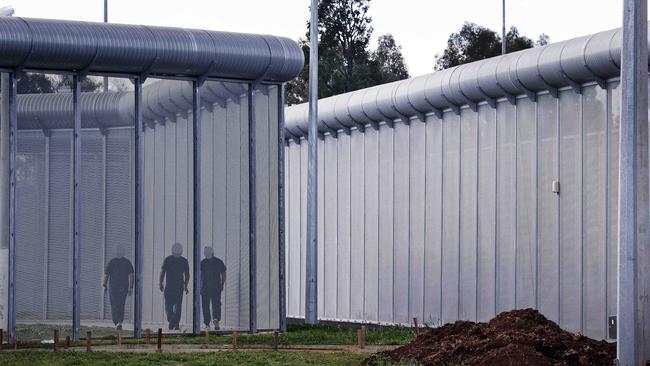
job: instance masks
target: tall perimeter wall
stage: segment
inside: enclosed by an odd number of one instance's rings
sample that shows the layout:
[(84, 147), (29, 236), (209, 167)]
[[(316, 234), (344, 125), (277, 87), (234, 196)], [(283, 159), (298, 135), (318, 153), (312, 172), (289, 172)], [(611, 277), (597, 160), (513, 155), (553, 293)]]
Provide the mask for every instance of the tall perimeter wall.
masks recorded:
[[(534, 307), (565, 328), (597, 338), (608, 338), (607, 317), (616, 313), (618, 151), (620, 111), (619, 67), (620, 53), (620, 30), (614, 30), (482, 61), (427, 75), (321, 100), (319, 105), (318, 250), (318, 305), (319, 319), (387, 323), (409, 323), (413, 317), (432, 325), (463, 319), (484, 321), (507, 309)], [(287, 308), (288, 317), (303, 317), (306, 240), (307, 105), (287, 108), (286, 182)], [(559, 182), (560, 193), (553, 192), (553, 181)]]

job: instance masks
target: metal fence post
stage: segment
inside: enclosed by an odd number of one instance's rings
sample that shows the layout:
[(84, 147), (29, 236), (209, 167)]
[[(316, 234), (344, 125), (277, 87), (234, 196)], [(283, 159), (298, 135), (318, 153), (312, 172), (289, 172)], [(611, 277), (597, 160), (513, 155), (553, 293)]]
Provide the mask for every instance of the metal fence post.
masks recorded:
[(285, 118), (284, 113), (285, 95), (285, 87), (282, 83), (278, 88), (278, 200), (279, 220), (278, 224), (279, 230), (279, 257), (279, 316), (279, 328), (282, 332), (286, 332), (286, 297), (285, 276), (286, 272), (285, 263), (285, 150)]
[(142, 281), (143, 269), (143, 237), (142, 233), (143, 223), (143, 175), (142, 173), (144, 153), (142, 136), (143, 130), (142, 101), (142, 80), (139, 78), (134, 78), (134, 87), (135, 109), (134, 111), (135, 119), (134, 139), (135, 143), (134, 156), (134, 178), (135, 182), (134, 203), (134, 213), (135, 263), (135, 280), (134, 303), (134, 335), (136, 338), (141, 337), (142, 329), (142, 305), (143, 285)]
[(256, 84), (250, 83), (247, 90), (248, 102), (248, 125), (249, 132), (248, 145), (249, 155), (249, 295), (249, 329), (252, 333), (257, 331), (257, 311), (256, 272), (256, 215), (256, 140), (255, 93)]
[(318, 0), (311, 0), (310, 47), (309, 105), (308, 152), (307, 214), (306, 272), (305, 322), (309, 324), (316, 324), (318, 320), (318, 293), (317, 289), (318, 259), (318, 233), (317, 229), (318, 217), (318, 196), (317, 192), (318, 180), (318, 128), (317, 124), (318, 114)]
[(73, 338), (77, 341), (80, 337), (80, 289), (79, 285), (80, 277), (80, 248), (81, 244), (80, 239), (80, 185), (81, 151), (81, 117), (80, 98), (81, 88), (79, 75), (73, 75), (73, 112), (74, 118), (73, 141), (73, 159), (72, 163), (73, 167)]
[(646, 357), (644, 353), (648, 336), (645, 332), (644, 316), (647, 316), (648, 298), (646, 282), (648, 262), (648, 212), (649, 208), (648, 191), (648, 79), (647, 10), (647, 0), (624, 0), (621, 63), (621, 109), (619, 170), (618, 283), (617, 306), (618, 316), (617, 327), (618, 341), (617, 351), (618, 365), (644, 365)]
[(8, 317), (8, 339), (16, 339), (15, 283), (16, 263), (15, 245), (16, 209), (16, 179), (16, 174), (17, 130), (17, 124), (16, 101), (17, 89), (16, 72), (8, 74), (8, 83), (3, 83), (5, 87), (9, 88), (10, 92), (4, 95), (8, 97), (8, 107), (9, 111), (8, 120), (9, 134), (8, 138), (9, 152), (9, 188), (9, 210), (8, 214), (9, 234), (8, 293), (8, 309), (7, 313)]
[(192, 109), (193, 135), (193, 332), (196, 336), (200, 334), (200, 280), (201, 242), (201, 158), (200, 132), (201, 114), (200, 87), (198, 81), (193, 81), (193, 105)]

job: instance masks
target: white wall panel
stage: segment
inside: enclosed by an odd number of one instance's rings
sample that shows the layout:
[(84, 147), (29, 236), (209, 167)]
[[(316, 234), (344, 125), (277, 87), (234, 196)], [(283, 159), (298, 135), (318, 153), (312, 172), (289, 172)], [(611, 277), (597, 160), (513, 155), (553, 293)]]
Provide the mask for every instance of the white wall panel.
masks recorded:
[(393, 286), (394, 278), (393, 273), (394, 269), (393, 262), (393, 229), (394, 221), (393, 206), (394, 156), (394, 151), (393, 130), (383, 124), (379, 131), (379, 249), (379, 304), (379, 312), (378, 321), (393, 322)]
[(426, 186), (426, 167), (425, 163), (426, 155), (426, 138), (425, 121), (415, 120), (411, 122), (409, 152), (409, 207), (409, 229), (410, 245), (408, 271), (409, 269), (409, 317), (407, 321), (416, 316), (420, 322), (426, 321), (424, 310), (425, 262), (425, 218), (426, 198), (425, 194)]
[(478, 111), (479, 118), (478, 125), (478, 229), (478, 234), (477, 291), (477, 317), (479, 321), (485, 321), (491, 319), (495, 314), (495, 304), (496, 254), (496, 225), (497, 221), (496, 214), (496, 163), (496, 111), (488, 105), (481, 105)]
[(336, 319), (347, 319), (350, 315), (350, 236), (351, 232), (350, 221), (350, 146), (350, 136), (341, 132), (335, 141), (338, 150), (337, 157), (337, 204), (338, 208), (337, 213), (337, 228), (338, 232), (337, 249), (337, 293), (336, 297), (337, 301)]
[(363, 319), (379, 319), (378, 314), (378, 300), (380, 283), (379, 282), (379, 193), (379, 186), (378, 131), (368, 127), (365, 132), (364, 137), (364, 218), (364, 247), (364, 315)]
[(443, 211), (442, 205), (443, 197), (442, 193), (443, 183), (443, 137), (442, 120), (432, 116), (428, 120), (426, 126), (426, 158), (426, 205), (425, 270), (424, 305), (425, 315), (423, 320), (427, 323), (436, 325), (441, 323), (442, 315), (442, 237)]
[(337, 210), (338, 204), (338, 177), (338, 160), (337, 139), (330, 136), (325, 136), (324, 157), (324, 167), (323, 172), (325, 179), (324, 223), (325, 227), (324, 250), (324, 296), (323, 317), (331, 319), (335, 319), (337, 315), (338, 273), (338, 258), (337, 254), (338, 242), (338, 214)]
[(450, 112), (444, 114), (443, 125), (443, 137), (444, 143), (443, 152), (444, 156), (443, 163), (443, 187), (442, 194), (443, 198), (442, 253), (442, 322), (445, 323), (459, 319), (459, 296), (461, 289), (459, 281), (460, 269), (460, 200), (461, 140), (460, 117)]
[(393, 207), (394, 211), (393, 256), (393, 318), (396, 323), (409, 323), (409, 255), (410, 239), (409, 226), (410, 218), (409, 169), (410, 165), (409, 152), (409, 126), (397, 122), (394, 127), (394, 184)]
[(469, 109), (461, 110), (460, 130), (461, 141), (460, 176), (460, 210), (459, 281), (459, 319), (468, 320), (477, 320), (477, 303), (476, 299), (477, 287), (477, 210), (478, 172), (477, 161), (478, 127), (477, 114)]
[(545, 316), (554, 321), (559, 321), (559, 283), (560, 279), (559, 262), (559, 194), (552, 192), (552, 185), (554, 180), (559, 180), (558, 119), (558, 100), (547, 94), (538, 97), (538, 134), (537, 138), (538, 152), (537, 196), (538, 206), (538, 231), (537, 235), (538, 247), (538, 308)]
[(354, 129), (351, 134), (350, 147), (350, 248), (350, 312), (349, 317), (353, 319), (364, 319), (364, 302), (365, 296), (364, 292), (365, 242), (364, 231), (365, 233), (364, 196), (365, 187), (364, 170), (365, 165), (364, 152), (364, 134)]

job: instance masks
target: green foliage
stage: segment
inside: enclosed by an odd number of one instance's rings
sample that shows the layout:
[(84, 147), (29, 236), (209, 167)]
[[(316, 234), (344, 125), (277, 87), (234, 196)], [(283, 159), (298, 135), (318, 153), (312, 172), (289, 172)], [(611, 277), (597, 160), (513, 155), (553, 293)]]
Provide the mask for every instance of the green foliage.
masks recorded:
[[(408, 72), (401, 53), (401, 46), (397, 45), (393, 36), (389, 34), (380, 37), (376, 51), (371, 51), (369, 47), (372, 34), (372, 18), (368, 15), (370, 0), (321, 0), (318, 5), (319, 21), (319, 45), (318, 78), (319, 84), (318, 97), (322, 98), (406, 78), (408, 77)], [(307, 64), (298, 77), (287, 84), (287, 101), (289, 105), (305, 102), (308, 98), (309, 65)], [(305, 38), (299, 40), (306, 60), (309, 61), (310, 35), (308, 31)], [(306, 22), (309, 31), (310, 22)]]
[[(501, 38), (498, 33), (486, 27), (481, 26), (474, 23), (465, 22), (459, 31), (451, 34), (448, 39), (446, 48), (441, 56), (437, 54), (434, 69), (440, 70), (496, 56), (501, 54)], [(530, 48), (536, 45), (531, 39), (521, 35), (516, 27), (511, 27), (506, 34), (506, 48), (508, 53)], [(541, 34), (536, 44), (542, 46), (549, 42), (550, 38), (546, 35)]]
[(339, 352), (284, 352), (262, 351), (228, 351), (226, 352), (192, 353), (150, 353), (84, 352), (62, 352), (58, 353), (46, 352), (22, 352), (16, 353), (8, 352), (0, 354), (0, 365), (27, 366), (62, 366), (73, 365), (90, 366), (101, 365), (124, 366), (185, 365), (324, 365), (357, 365), (368, 355)]
[[(36, 94), (49, 93), (64, 92), (72, 90), (72, 77), (68, 75), (63, 76), (59, 75), (51, 75), (39, 73), (25, 73), (18, 79), (17, 86), (17, 94)], [(94, 77), (86, 77), (81, 80), (81, 92), (92, 92), (100, 90), (102, 86), (101, 81)]]

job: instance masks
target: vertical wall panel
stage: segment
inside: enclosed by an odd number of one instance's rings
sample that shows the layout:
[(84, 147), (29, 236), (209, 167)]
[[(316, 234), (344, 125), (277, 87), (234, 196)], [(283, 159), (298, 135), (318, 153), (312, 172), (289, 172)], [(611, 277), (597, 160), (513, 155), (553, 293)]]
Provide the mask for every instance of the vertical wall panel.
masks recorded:
[(337, 315), (337, 296), (338, 292), (337, 288), (338, 274), (337, 258), (338, 236), (338, 216), (337, 207), (338, 203), (337, 184), (337, 177), (338, 171), (337, 166), (338, 160), (337, 155), (337, 139), (330, 136), (325, 136), (324, 157), (324, 167), (323, 172), (325, 180), (324, 223), (325, 227), (324, 254), (324, 262), (325, 272), (323, 280), (324, 282), (324, 300), (323, 313), (325, 318), (334, 319)]
[(444, 114), (443, 125), (444, 155), (443, 166), (443, 194), (442, 257), (442, 289), (441, 293), (442, 303), (442, 322), (445, 323), (459, 319), (459, 301), (460, 285), (459, 281), (460, 261), (459, 247), (460, 243), (460, 177), (461, 161), (460, 157), (461, 145), (461, 139), (460, 118), (451, 112)]
[(339, 319), (349, 319), (350, 309), (350, 235), (351, 231), (350, 222), (350, 136), (341, 132), (336, 140), (338, 149), (337, 198), (338, 203), (337, 220), (338, 224), (337, 259), (337, 313), (336, 317)]
[(442, 172), (444, 151), (442, 120), (432, 116), (427, 120), (426, 129), (426, 210), (425, 277), (424, 300), (425, 314), (424, 321), (433, 325), (441, 325), (442, 311), (442, 284), (441, 280), (442, 272), (442, 237), (443, 209), (442, 204), (443, 176)]
[(410, 244), (409, 225), (410, 200), (409, 187), (409, 144), (409, 126), (402, 123), (396, 123), (394, 127), (394, 168), (393, 223), (394, 227), (393, 248), (393, 321), (397, 323), (409, 323), (409, 248)]
[(267, 325), (267, 329), (278, 329), (280, 326), (280, 302), (279, 255), (280, 245), (279, 238), (280, 220), (278, 208), (279, 208), (279, 172), (278, 149), (283, 148), (278, 142), (279, 137), (278, 132), (279, 120), (278, 105), (280, 88), (276, 86), (269, 86), (269, 101), (268, 110), (269, 132), (267, 142), (269, 149), (269, 155), (267, 159), (269, 167), (269, 176), (268, 178), (270, 191), (269, 204), (269, 227), (269, 277), (268, 281), (269, 285), (269, 321)]
[(589, 334), (604, 338), (606, 327), (606, 289), (607, 285), (606, 274), (606, 234), (607, 214), (606, 210), (607, 158), (607, 139), (606, 92), (598, 86), (583, 87), (583, 152), (583, 201), (582, 205), (584, 246), (583, 247), (583, 305), (581, 310), (583, 314), (583, 331)]
[[(270, 227), (271, 218), (270, 213), (270, 169), (269, 161), (271, 154), (269, 143), (270, 128), (268, 111), (269, 107), (269, 99), (263, 88), (255, 92), (255, 118), (256, 130), (255, 134), (256, 142), (256, 239), (255, 245), (257, 254), (256, 259), (256, 283), (257, 307), (256, 312), (258, 329), (268, 329), (270, 292), (269, 280), (270, 276), (270, 258), (269, 251), (271, 246)], [(277, 160), (277, 154), (273, 155)]]
[(498, 103), (497, 114), (497, 188), (497, 276), (496, 289), (497, 313), (515, 308), (515, 256), (516, 234), (516, 149), (516, 107), (506, 101)]
[(364, 225), (365, 246), (364, 253), (364, 312), (363, 320), (378, 319), (378, 292), (381, 285), (378, 281), (380, 271), (379, 262), (379, 175), (378, 132), (371, 128), (367, 127), (364, 136)]
[[(300, 240), (301, 246), (305, 245), (307, 241), (307, 217), (306, 213), (308, 208), (307, 201), (307, 190), (308, 178), (307, 174), (308, 164), (308, 143), (305, 139), (300, 145), (300, 165), (302, 169), (299, 179), (300, 205)], [(300, 253), (300, 272), (301, 276), (300, 283), (302, 287), (300, 291), (300, 298), (299, 305), (301, 314), (305, 314), (306, 293), (305, 295), (306, 273), (306, 248), (303, 247)], [(334, 297), (333, 301), (336, 301), (336, 297)]]
[(620, 114), (620, 84), (615, 83), (608, 88), (608, 127), (609, 131), (608, 138), (608, 164), (607, 219), (607, 262), (606, 266), (607, 276), (607, 303), (606, 316), (616, 315), (617, 297), (617, 275), (618, 231), (618, 170)]
[(582, 329), (581, 309), (582, 273), (582, 169), (582, 135), (581, 96), (571, 91), (560, 92), (560, 174), (562, 186), (562, 191), (560, 197), (560, 278), (560, 325), (567, 329), (578, 331)]
[(459, 319), (468, 320), (476, 320), (477, 308), (477, 301), (476, 297), (477, 285), (477, 182), (478, 175), (477, 156), (478, 129), (477, 114), (469, 109), (463, 109), (461, 113), (460, 127), (461, 131), (460, 186), (460, 240), (459, 253), (460, 257), (459, 280)]
[(379, 131), (379, 305), (379, 315), (378, 320), (392, 322), (393, 320), (393, 273), (394, 269), (393, 264), (393, 227), (394, 223), (393, 210), (393, 186), (394, 168), (393, 138), (394, 130), (382, 124)]
[[(318, 180), (318, 250), (318, 273), (318, 317), (324, 317), (325, 291), (325, 287), (324, 283), (325, 279), (325, 222), (325, 178), (324, 174), (325, 158), (325, 143), (323, 139), (318, 139), (318, 165), (319, 169)], [(306, 286), (304, 282), (300, 284), (302, 292)], [(305, 274), (301, 274), (301, 278), (305, 278)], [(300, 250), (306, 250), (303, 245)]]
[(364, 314), (365, 284), (364, 280), (365, 264), (365, 240), (364, 235), (365, 229), (364, 186), (365, 182), (364, 175), (365, 164), (364, 153), (364, 141), (365, 135), (357, 130), (353, 130), (350, 142), (350, 227), (351, 234), (350, 249), (350, 319), (364, 319)]
[(537, 237), (537, 192), (536, 188), (537, 178), (537, 151), (536, 130), (537, 126), (536, 115), (536, 104), (527, 99), (518, 99), (516, 118), (517, 127), (516, 186), (517, 186), (516, 207), (516, 265), (515, 281), (516, 289), (516, 308), (536, 307)]
[(425, 163), (426, 155), (426, 138), (425, 121), (414, 120), (410, 126), (409, 162), (410, 176), (409, 181), (410, 203), (409, 218), (410, 230), (409, 274), (409, 320), (415, 316), (421, 321), (425, 321), (424, 309), (425, 257), (425, 206), (426, 167)]
[(559, 318), (559, 230), (559, 195), (552, 192), (552, 184), (554, 180), (559, 180), (558, 121), (558, 100), (546, 94), (538, 97), (538, 172), (537, 181), (538, 219), (538, 232), (537, 236), (538, 244), (538, 305), (540, 312), (550, 319), (557, 322)]
[[(300, 176), (304, 168), (301, 165), (300, 152), (300, 145), (292, 141), (288, 148), (289, 152), (287, 155), (290, 169), (289, 174), (289, 184), (287, 188), (287, 194), (290, 213), (288, 221), (290, 225), (287, 230), (289, 233), (289, 249), (287, 256), (289, 262), (288, 269), (288, 282), (287, 300), (288, 314), (294, 316), (298, 316), (302, 314), (300, 304), (302, 284), (301, 281), (302, 276), (301, 269), (301, 253), (304, 246), (301, 241), (301, 217), (303, 214), (301, 210), (301, 203)], [(320, 279), (319, 286), (323, 281), (325, 279)], [(322, 241), (321, 246), (326, 245)]]
[(478, 244), (477, 298), (478, 310), (477, 317), (479, 321), (485, 321), (491, 319), (495, 314), (496, 242), (496, 147), (496, 110), (488, 105), (479, 106), (478, 136), (479, 140), (478, 154)]

